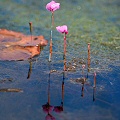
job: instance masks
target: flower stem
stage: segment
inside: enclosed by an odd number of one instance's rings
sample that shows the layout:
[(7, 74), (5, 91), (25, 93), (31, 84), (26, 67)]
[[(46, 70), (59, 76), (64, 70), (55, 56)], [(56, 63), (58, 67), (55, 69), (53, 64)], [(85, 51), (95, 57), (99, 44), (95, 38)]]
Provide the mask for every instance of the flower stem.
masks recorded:
[(64, 64), (64, 71), (66, 71), (66, 34), (64, 34), (64, 52), (63, 56)]
[(91, 62), (90, 55), (90, 43), (88, 43), (88, 73), (90, 70), (90, 60)]
[(93, 101), (95, 101), (95, 97), (96, 87), (96, 72), (94, 72), (94, 79), (93, 92)]
[(49, 55), (49, 62), (51, 62), (52, 54), (52, 40), (51, 38), (50, 42)]
[(96, 88), (96, 72), (94, 72), (94, 86), (92, 87)]
[(54, 12), (52, 12), (51, 19), (51, 31), (50, 38), (50, 42), (49, 55), (49, 62), (51, 62), (52, 54), (52, 38), (53, 32), (52, 34), (54, 23)]
[(54, 25), (54, 12), (52, 12), (52, 17), (51, 15), (52, 19), (51, 17), (52, 21), (52, 28)]

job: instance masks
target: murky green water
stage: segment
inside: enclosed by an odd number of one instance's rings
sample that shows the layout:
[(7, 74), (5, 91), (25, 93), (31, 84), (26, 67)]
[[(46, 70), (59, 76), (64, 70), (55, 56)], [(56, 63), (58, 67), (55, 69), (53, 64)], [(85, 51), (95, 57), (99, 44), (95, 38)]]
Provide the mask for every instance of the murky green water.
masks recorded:
[[(48, 102), (48, 92), (50, 95), (50, 104), (53, 106), (60, 106), (63, 101), (63, 110), (61, 113), (57, 113), (53, 110), (50, 114), (56, 118), (56, 120), (116, 120), (120, 119), (119, 111), (120, 113), (120, 104), (119, 99), (120, 89), (119, 85), (120, 83), (119, 79), (120, 75), (119, 71), (120, 61), (120, 13), (119, 15), (120, 8), (120, 4), (119, 0), (85, 0), (87, 1), (79, 0), (63, 0), (65, 1), (56, 0), (62, 4), (60, 10), (55, 11), (54, 18), (55, 18), (55, 22), (54, 26), (62, 25), (64, 24), (68, 25), (69, 33), (67, 36), (67, 65), (71, 71), (65, 73), (64, 86), (63, 85), (63, 76), (62, 72), (63, 68), (63, 36), (54, 29), (53, 32), (53, 56), (51, 66), (51, 70), (57, 70), (57, 72), (52, 72), (49, 77), (49, 67), (48, 63), (49, 49), (49, 43), (44, 49), (41, 53), (39, 57), (35, 58), (32, 62), (32, 71), (29, 79), (27, 79), (29, 71), (29, 61), (0, 61), (0, 89), (5, 88), (19, 88), (23, 90), (23, 92), (13, 93), (15, 92), (0, 92), (0, 120), (44, 120), (47, 114), (43, 111), (42, 106)], [(29, 35), (29, 22), (32, 21), (34, 28), (33, 35), (44, 35), (46, 39), (50, 40), (51, 13), (46, 10), (45, 7), (49, 0), (43, 1), (45, 0), (0, 0), (0, 28), (4, 28), (10, 30), (19, 31)], [(86, 64), (86, 69), (85, 67), (84, 73), (88, 78), (86, 83), (84, 86), (84, 95), (85, 96), (81, 97), (82, 91), (82, 84), (74, 82), (74, 79), (81, 78), (82, 76), (82, 63)], [(87, 45), (89, 42), (91, 45), (91, 59), (90, 70), (88, 73), (87, 66)], [(94, 77), (93, 74), (95, 70), (97, 74), (97, 83), (95, 95), (95, 100), (93, 103), (93, 81)]]

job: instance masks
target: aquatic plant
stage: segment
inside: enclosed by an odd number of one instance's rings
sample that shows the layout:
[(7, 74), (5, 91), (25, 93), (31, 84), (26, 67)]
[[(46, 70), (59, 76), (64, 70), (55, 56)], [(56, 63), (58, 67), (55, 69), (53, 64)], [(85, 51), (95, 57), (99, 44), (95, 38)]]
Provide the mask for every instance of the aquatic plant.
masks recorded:
[(52, 31), (54, 24), (54, 11), (55, 11), (60, 8), (60, 3), (57, 3), (53, 0), (51, 2), (46, 5), (46, 9), (52, 13), (51, 18), (51, 28), (50, 41), (49, 55), (49, 63), (51, 61), (52, 55)]
[(61, 104), (58, 106), (54, 106), (53, 112), (54, 111), (57, 113), (61, 113), (63, 111), (63, 107), (64, 97), (64, 78), (65, 80), (64, 75), (64, 71), (63, 73), (63, 77), (62, 84), (61, 89), (62, 87), (61, 94), (62, 92), (61, 100)]
[(57, 3), (53, 0), (51, 2), (46, 5), (46, 9), (49, 11), (53, 12), (60, 8), (60, 3)]
[(93, 87), (96, 88), (96, 72), (94, 72), (94, 83)]
[(62, 25), (64, 26), (57, 26), (56, 29), (57, 31), (63, 34), (64, 34), (64, 51), (63, 55), (64, 65), (64, 71), (66, 71), (66, 34), (68, 34), (68, 29), (67, 25)]
[(57, 31), (61, 33), (65, 33), (65, 35), (68, 34), (68, 29), (67, 25), (62, 25), (64, 26), (58, 26), (56, 27)]
[(82, 66), (82, 74), (84, 78), (84, 73), (85, 65), (84, 63)]
[(95, 101), (95, 97), (96, 89), (96, 72), (94, 70), (94, 78), (93, 91), (93, 101)]
[(31, 39), (31, 44), (32, 42), (32, 22), (29, 22), (30, 29)]
[(91, 62), (90, 53), (90, 43), (88, 43), (88, 73), (90, 70), (90, 60)]

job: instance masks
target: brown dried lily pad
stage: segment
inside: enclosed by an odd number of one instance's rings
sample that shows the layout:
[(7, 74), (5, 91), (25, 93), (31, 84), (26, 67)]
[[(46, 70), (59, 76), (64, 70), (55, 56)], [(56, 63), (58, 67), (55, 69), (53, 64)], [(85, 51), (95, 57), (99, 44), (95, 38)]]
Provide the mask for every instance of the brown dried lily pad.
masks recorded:
[(22, 33), (18, 32), (11, 31), (4, 29), (0, 29), (0, 60), (26, 60), (40, 54), (40, 47), (42, 46), (46, 46), (48, 42), (47, 43), (47, 39), (46, 41), (43, 36), (32, 36), (32, 40), (31, 41), (31, 37), (30, 35), (26, 35)]

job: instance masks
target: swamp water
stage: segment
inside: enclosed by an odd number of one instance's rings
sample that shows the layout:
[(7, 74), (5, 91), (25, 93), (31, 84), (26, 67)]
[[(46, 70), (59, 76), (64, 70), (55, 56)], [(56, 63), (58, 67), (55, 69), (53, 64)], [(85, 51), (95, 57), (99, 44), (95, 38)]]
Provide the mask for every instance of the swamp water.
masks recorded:
[[(55, 11), (55, 26), (66, 24), (68, 27), (69, 32), (67, 36), (67, 63), (68, 71), (63, 74), (63, 36), (54, 29), (53, 32), (53, 55), (50, 67), (48, 63), (49, 49), (49, 44), (44, 48), (39, 56), (34, 58), (30, 61), (0, 61), (0, 90), (1, 88), (0, 97), (0, 120), (44, 120), (48, 113), (43, 111), (43, 107), (48, 106), (48, 102), (50, 103), (52, 110), (49, 114), (52, 120), (53, 116), (57, 120), (120, 120), (120, 107), (120, 86), (119, 88), (120, 80), (120, 18), (120, 4), (119, 0), (85, 0), (87, 1), (79, 0), (66, 0), (64, 1), (56, 0), (62, 4), (60, 10)], [(48, 41), (50, 39), (51, 13), (45, 9), (46, 4), (51, 1), (47, 0), (46, 1), (40, 0), (0, 0), (0, 28), (3, 28), (16, 31), (22, 32), (25, 34), (29, 34), (29, 22), (32, 21), (33, 25), (33, 34), (38, 35), (43, 34)], [(90, 69), (88, 72), (87, 63), (87, 45), (89, 42), (91, 45), (91, 58)], [(83, 75), (82, 70), (82, 65), (85, 64), (84, 75), (88, 78), (83, 86), (81, 79)], [(93, 89), (94, 71), (95, 71), (97, 75), (96, 80), (97, 80), (96, 89)], [(8, 92), (2, 92), (6, 91), (6, 87)]]

